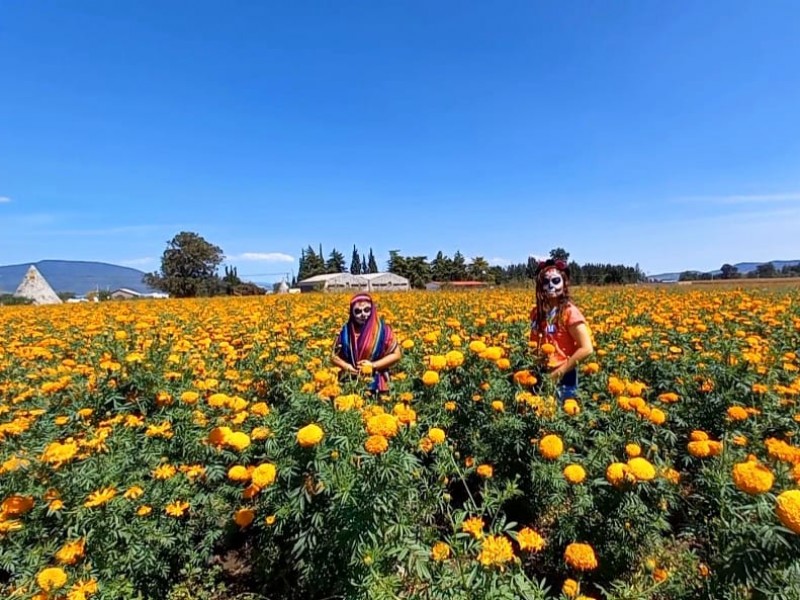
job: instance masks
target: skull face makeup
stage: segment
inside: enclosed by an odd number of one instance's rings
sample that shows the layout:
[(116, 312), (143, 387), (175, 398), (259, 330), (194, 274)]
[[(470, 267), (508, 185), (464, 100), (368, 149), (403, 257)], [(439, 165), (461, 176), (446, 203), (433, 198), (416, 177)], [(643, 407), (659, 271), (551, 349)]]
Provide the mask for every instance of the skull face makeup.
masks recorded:
[(550, 298), (558, 298), (564, 293), (564, 277), (559, 270), (555, 268), (552, 268), (545, 271), (542, 275), (542, 286), (546, 294)]
[(362, 326), (367, 322), (372, 312), (372, 304), (368, 301), (360, 301), (353, 304), (351, 310), (353, 319), (357, 325)]

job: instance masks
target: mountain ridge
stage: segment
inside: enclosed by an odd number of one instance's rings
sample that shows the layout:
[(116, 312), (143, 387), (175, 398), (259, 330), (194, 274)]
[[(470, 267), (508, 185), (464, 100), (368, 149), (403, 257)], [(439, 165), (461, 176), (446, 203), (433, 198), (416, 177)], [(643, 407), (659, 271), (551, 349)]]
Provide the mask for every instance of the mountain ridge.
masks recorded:
[(14, 293), (31, 264), (36, 267), (57, 294), (69, 292), (79, 295), (84, 295), (93, 290), (113, 290), (121, 288), (127, 288), (144, 294), (156, 291), (143, 283), (144, 272), (133, 268), (96, 261), (83, 261), (46, 259), (40, 261), (0, 266), (0, 293)]
[[(740, 274), (747, 274), (756, 270), (758, 266), (771, 263), (779, 271), (785, 266), (795, 266), (800, 264), (800, 259), (795, 260), (775, 260), (759, 262), (741, 262), (732, 264)], [(685, 271), (663, 273), (651, 275), (647, 275), (648, 279), (655, 279), (664, 282), (668, 282), (677, 281), (681, 273), (696, 271), (702, 273), (710, 273), (715, 276), (721, 274), (721, 270), (717, 269), (709, 271), (702, 271), (690, 269), (683, 270)]]

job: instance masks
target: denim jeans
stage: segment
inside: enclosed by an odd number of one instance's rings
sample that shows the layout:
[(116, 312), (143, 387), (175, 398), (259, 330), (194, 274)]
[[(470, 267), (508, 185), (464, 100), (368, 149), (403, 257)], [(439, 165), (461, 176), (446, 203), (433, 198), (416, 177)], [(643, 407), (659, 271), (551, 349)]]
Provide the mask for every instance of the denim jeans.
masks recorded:
[(577, 370), (573, 369), (565, 374), (557, 387), (557, 394), (558, 400), (562, 403), (569, 398), (577, 398), (578, 390), (578, 379)]

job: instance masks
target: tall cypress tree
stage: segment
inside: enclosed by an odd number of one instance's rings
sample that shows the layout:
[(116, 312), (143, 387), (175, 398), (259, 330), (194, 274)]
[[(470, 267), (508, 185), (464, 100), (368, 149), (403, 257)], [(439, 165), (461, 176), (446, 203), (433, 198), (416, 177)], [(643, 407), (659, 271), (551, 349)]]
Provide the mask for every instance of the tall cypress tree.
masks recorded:
[(373, 253), (372, 248), (370, 248), (368, 258), (368, 273), (378, 273), (379, 271), (377, 263)]
[(361, 270), (362, 262), (359, 253), (355, 245), (354, 244), (353, 250), (350, 267), (350, 273), (354, 275), (359, 275), (363, 272)]

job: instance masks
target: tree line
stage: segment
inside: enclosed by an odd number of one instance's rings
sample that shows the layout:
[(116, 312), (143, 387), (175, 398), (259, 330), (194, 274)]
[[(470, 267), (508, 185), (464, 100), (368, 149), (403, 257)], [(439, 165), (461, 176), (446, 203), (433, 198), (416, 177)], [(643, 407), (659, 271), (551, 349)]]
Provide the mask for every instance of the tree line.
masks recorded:
[(750, 278), (766, 279), (771, 278), (800, 277), (800, 263), (793, 265), (784, 265), (780, 270), (771, 262), (758, 264), (755, 269), (747, 273), (741, 273), (736, 266), (728, 263), (722, 265), (718, 273), (695, 271), (685, 271), (679, 274), (679, 281), (703, 281), (715, 279), (729, 280), (733, 279)]
[[(447, 283), (462, 281), (476, 281), (494, 285), (523, 285), (531, 281), (538, 261), (531, 257), (526, 262), (503, 266), (490, 264), (484, 256), (476, 256), (469, 261), (458, 249), (452, 257), (439, 250), (431, 261), (426, 255), (406, 256), (399, 250), (390, 250), (386, 268), (388, 272), (407, 278), (413, 288), (423, 288), (430, 282)], [(569, 264), (572, 284), (587, 284), (600, 285), (638, 283), (647, 279), (637, 264), (633, 267), (619, 264), (586, 263), (582, 265), (569, 260), (570, 253), (561, 247), (550, 250), (550, 258), (563, 260)], [(334, 248), (326, 260), (320, 244), (318, 253), (310, 245), (301, 252), (299, 277), (300, 281), (319, 274), (348, 272), (343, 254)], [(349, 270), (350, 274), (375, 273), (380, 271), (370, 247), (368, 260), (360, 255), (358, 249), (354, 246)]]

